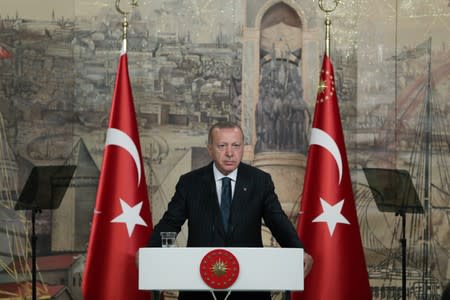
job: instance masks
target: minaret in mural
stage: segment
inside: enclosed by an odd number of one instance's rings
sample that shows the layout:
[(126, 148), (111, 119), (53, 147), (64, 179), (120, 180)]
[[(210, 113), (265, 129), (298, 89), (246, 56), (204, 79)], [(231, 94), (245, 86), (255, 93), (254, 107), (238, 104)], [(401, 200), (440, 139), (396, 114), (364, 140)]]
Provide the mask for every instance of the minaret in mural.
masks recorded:
[(98, 181), (99, 169), (81, 137), (74, 147), (71, 154), (64, 164), (69, 165), (75, 165), (76, 169), (69, 186), (59, 208), (52, 212), (51, 249), (54, 252), (77, 251), (82, 252), (86, 251), (87, 244), (89, 237), (90, 227), (89, 225), (91, 221), (95, 203), (95, 199)]

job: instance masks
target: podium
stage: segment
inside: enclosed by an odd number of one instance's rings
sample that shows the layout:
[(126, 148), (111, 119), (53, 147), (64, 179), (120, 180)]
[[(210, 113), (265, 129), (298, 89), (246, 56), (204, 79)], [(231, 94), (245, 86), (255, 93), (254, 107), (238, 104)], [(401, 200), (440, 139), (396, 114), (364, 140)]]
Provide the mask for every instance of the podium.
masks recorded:
[[(139, 248), (139, 290), (153, 290), (214, 291), (299, 291), (304, 289), (303, 262), (303, 249), (296, 248), (210, 248), (175, 248)], [(212, 251), (223, 250), (233, 255), (237, 262), (239, 270), (233, 284), (227, 288), (221, 289), (212, 288), (204, 279), (201, 274), (202, 264)]]

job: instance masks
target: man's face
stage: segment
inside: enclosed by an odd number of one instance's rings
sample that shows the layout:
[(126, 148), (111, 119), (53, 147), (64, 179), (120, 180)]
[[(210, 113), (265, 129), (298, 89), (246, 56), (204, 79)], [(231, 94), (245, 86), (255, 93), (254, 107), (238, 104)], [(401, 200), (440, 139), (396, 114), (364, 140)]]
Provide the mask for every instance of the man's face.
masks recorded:
[(222, 174), (227, 175), (237, 168), (242, 159), (244, 146), (243, 145), (243, 136), (239, 128), (215, 128), (212, 132), (212, 143), (207, 145), (208, 152), (210, 156), (214, 161), (218, 169)]

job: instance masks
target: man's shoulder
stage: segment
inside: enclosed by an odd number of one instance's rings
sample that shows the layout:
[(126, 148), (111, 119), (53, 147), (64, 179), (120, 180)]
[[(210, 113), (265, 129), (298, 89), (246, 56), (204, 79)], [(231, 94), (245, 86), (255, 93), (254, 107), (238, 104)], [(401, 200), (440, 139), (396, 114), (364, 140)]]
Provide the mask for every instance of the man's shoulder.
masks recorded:
[(212, 173), (212, 162), (210, 162), (210, 163), (204, 166), (190, 171), (182, 175), (182, 177), (193, 177), (204, 176), (204, 175)]
[(239, 166), (238, 172), (249, 173), (251, 173), (254, 177), (255, 175), (264, 176), (270, 176), (270, 174), (260, 169), (259, 168), (243, 162), (241, 162)]

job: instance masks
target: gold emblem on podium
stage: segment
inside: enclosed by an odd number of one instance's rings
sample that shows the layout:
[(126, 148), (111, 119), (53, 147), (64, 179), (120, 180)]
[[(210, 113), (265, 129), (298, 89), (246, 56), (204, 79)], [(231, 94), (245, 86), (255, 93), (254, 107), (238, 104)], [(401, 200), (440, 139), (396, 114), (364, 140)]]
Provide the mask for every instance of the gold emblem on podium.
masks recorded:
[(200, 270), (201, 276), (205, 283), (210, 287), (214, 289), (225, 289), (231, 286), (236, 280), (239, 274), (239, 264), (236, 258), (232, 253), (227, 250), (221, 249), (216, 249), (209, 252), (204, 256), (200, 265)]

